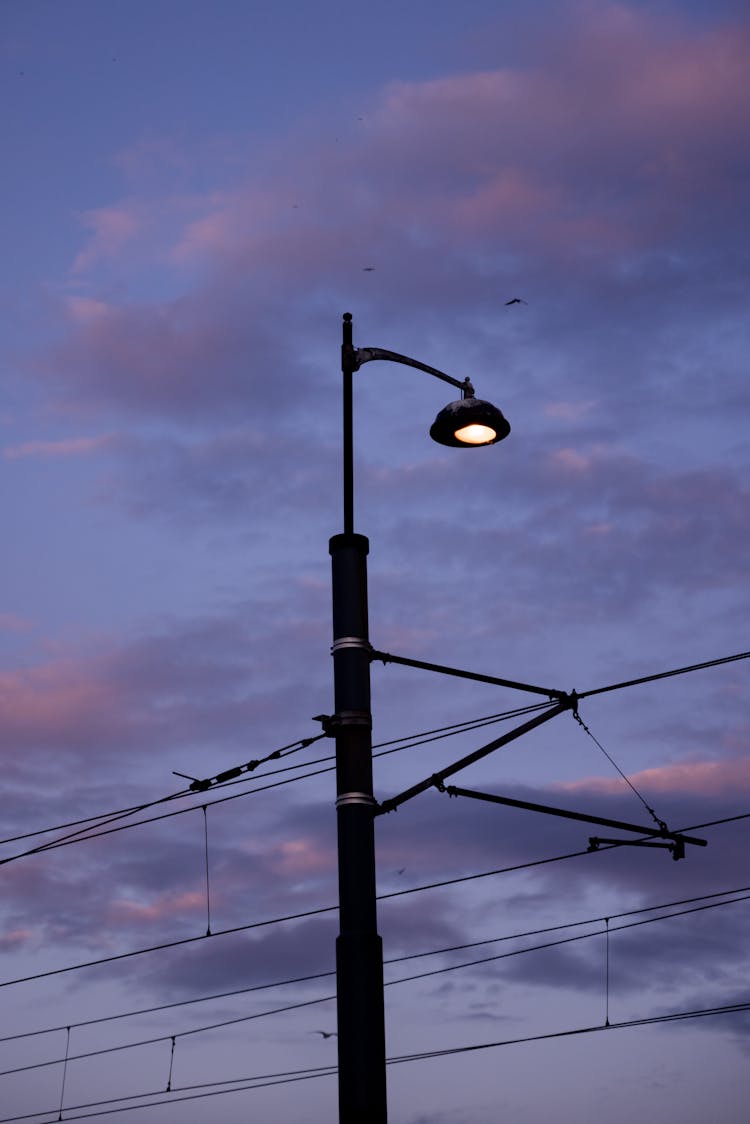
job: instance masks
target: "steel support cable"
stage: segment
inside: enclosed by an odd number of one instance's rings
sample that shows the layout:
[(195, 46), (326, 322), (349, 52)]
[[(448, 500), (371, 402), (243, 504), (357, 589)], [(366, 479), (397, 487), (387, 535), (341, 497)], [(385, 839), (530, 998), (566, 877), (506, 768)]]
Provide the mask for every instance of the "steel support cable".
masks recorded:
[[(252, 929), (336, 911), (338, 906), (332, 905), (308, 911), (260, 921), (216, 931), (210, 938), (203, 935), (184, 938), (127, 952), (12, 979), (0, 982), (1, 988), (133, 957)], [(588, 855), (604, 853), (615, 848), (615, 844), (605, 844), (595, 851), (588, 850), (576, 851), (541, 859), (439, 881), (377, 895), (377, 900), (384, 901), (410, 894), (449, 886), (502, 874), (520, 871)], [(750, 816), (748, 812), (742, 816), (727, 818), (714, 822), (718, 824)], [(708, 823), (699, 826), (706, 827), (715, 825)], [(695, 829), (687, 827), (686, 831)]]
[[(258, 1077), (205, 1083), (201, 1085), (182, 1086), (166, 1094), (162, 1089), (146, 1093), (127, 1095), (66, 1107), (64, 1121), (84, 1120), (125, 1112), (234, 1093), (266, 1088), (278, 1085), (284, 1085), (326, 1076), (337, 1076), (337, 1067), (333, 1065), (296, 1071), (288, 1071), (275, 1079)], [(54, 1109), (0, 1119), (0, 1124), (17, 1124), (50, 1114)], [(194, 1092), (187, 1095), (178, 1095), (184, 1090), (210, 1088), (217, 1085), (237, 1084), (242, 1080), (254, 1082), (237, 1088), (212, 1088), (211, 1092)], [(149, 1096), (159, 1096), (163, 1099), (137, 1104), (124, 1104), (125, 1101), (141, 1100)], [(70, 1111), (77, 1111), (83, 1108), (99, 1108), (99, 1111), (83, 1113), (77, 1116), (71, 1116)], [(114, 1104), (120, 1107), (110, 1108), (102, 1107)]]
[[(161, 951), (274, 924), (301, 919), (336, 911), (339, 905), (331, 905), (303, 912), (246, 924), (216, 931), (209, 938), (204, 934), (161, 943), (160, 944), (45, 971), (0, 982), (0, 988), (32, 981), (86, 968), (98, 966), (154, 952)], [(458, 877), (398, 891), (378, 895), (376, 900), (386, 900), (404, 895), (461, 883), (501, 874), (514, 872), (590, 854), (600, 854), (613, 848), (609, 846), (602, 846), (596, 851), (578, 851), (470, 875)]]
[(560, 1031), (455, 1047), (397, 1056), (387, 1060), (391, 1064), (442, 1057), (513, 1045), (635, 1027), (660, 1024), (697, 1018), (727, 1014), (739, 1013), (750, 1010), (750, 1000), (734, 1004), (718, 1005), (713, 1007), (680, 1012), (675, 1012), (659, 1016), (648, 1016), (635, 1019), (612, 1022), (608, 1025), (600, 1024)]
[(94, 826), (118, 816), (123, 816), (145, 810), (166, 801), (178, 798), (185, 795), (190, 795), (189, 790), (185, 789), (165, 797), (159, 798), (152, 801), (90, 816), (11, 836), (0, 840), (0, 846), (61, 830), (86, 824)]
[[(0, 865), (37, 853), (108, 834), (154, 822), (191, 811), (192, 807), (143, 820), (133, 822), (103, 831), (84, 829), (61, 840), (54, 840), (35, 848), (0, 859)], [(114, 821), (158, 805), (178, 798), (196, 794), (186, 789), (141, 805), (137, 805), (111, 813), (104, 813), (97, 817), (92, 817), (49, 828), (11, 837), (0, 841), (0, 845), (10, 842), (43, 834), (69, 826), (89, 824), (93, 827), (100, 826), (103, 819), (105, 823)], [(502, 713), (496, 716), (489, 716), (484, 719), (471, 720), (464, 724), (457, 724), (426, 733), (437, 733), (439, 737), (423, 737), (419, 734), (393, 740), (396, 742), (413, 743), (400, 748), (412, 748), (417, 745), (424, 744), (444, 736), (452, 736), (451, 732), (442, 734), (441, 730), (464, 732), (510, 718), (537, 711), (549, 709), (549, 703), (543, 703)], [(578, 699), (602, 692), (653, 680), (736, 660), (746, 658), (750, 653), (742, 653), (734, 656), (667, 672), (583, 693), (575, 695)], [(209, 805), (223, 803), (247, 795), (268, 790), (296, 780), (304, 780), (333, 770), (323, 769), (284, 781), (276, 782), (271, 785), (259, 786), (241, 793), (207, 802)], [(272, 770), (252, 780), (261, 780), (266, 777), (333, 760), (333, 755), (327, 757), (276, 770)], [(248, 782), (246, 778), (216, 786), (222, 788)], [(372, 755), (378, 757), (400, 750), (396, 749)], [(319, 735), (318, 738), (305, 740), (307, 744), (325, 735)], [(379, 745), (390, 745), (394, 742), (384, 742)], [(276, 755), (279, 751), (274, 751), (268, 758)], [(82, 834), (83, 830), (88, 830), (89, 834)]]
[[(0, 988), (28, 982), (90, 967), (98, 966), (154, 952), (195, 943), (274, 924), (316, 916), (338, 910), (337, 904), (311, 910), (215, 931), (210, 938), (203, 934), (96, 959), (0, 982)], [(378, 895), (378, 900), (385, 900), (407, 894), (473, 880), (498, 874), (511, 872), (589, 854), (599, 854), (611, 848), (602, 848), (596, 852), (580, 851), (485, 872), (456, 878), (399, 891)]]
[(647, 683), (695, 671), (750, 658), (750, 650), (733, 655), (699, 663), (663, 672), (637, 678), (578, 693), (576, 698), (581, 699), (616, 690)]
[[(127, 823), (100, 832), (95, 829), (117, 820), (179, 798), (197, 796), (198, 792), (185, 789), (143, 804), (15, 836), (0, 840), (0, 845), (82, 824), (89, 826), (60, 839), (0, 859), (0, 866), (25, 857), (80, 842), (187, 813), (204, 805), (196, 804), (161, 815)], [(544, 708), (549, 704), (534, 705), (476, 719), (377, 744), (383, 746), (397, 746), (372, 755), (380, 757), (493, 724)], [(268, 771), (258, 776), (226, 781), (214, 787), (219, 790), (285, 773), (335, 760), (335, 754), (322, 758)], [(206, 806), (218, 804), (333, 771), (332, 768), (319, 770), (269, 785), (261, 785), (227, 797), (207, 801)], [(316, 741), (327, 735), (320, 735), (306, 742)]]
[(660, 829), (666, 830), (666, 823), (657, 816), (654, 809), (651, 807), (629, 778), (623, 771), (597, 738), (593, 734), (576, 709), (574, 712), (574, 718), (581, 728), (587, 733), (620, 776), (630, 788)]
[[(100, 831), (92, 831), (88, 834), (56, 841), (0, 859), (0, 866), (34, 854), (45, 853), (59, 848), (109, 835), (132, 828), (187, 814), (203, 806), (201, 802), (186, 808), (181, 808), (142, 820), (138, 820)], [(208, 807), (271, 789), (300, 780), (333, 771), (334, 766), (304, 774), (300, 777), (294, 777), (264, 785), (239, 793), (202, 802)]]
[[(62, 845), (66, 842), (76, 842), (83, 838), (89, 838), (82, 833), (96, 828), (170, 801), (194, 795), (201, 790), (189, 787), (148, 802), (82, 819), (54, 827), (41, 829), (0, 840), (0, 845), (70, 827), (79, 827), (79, 830), (24, 852), (23, 855), (39, 853)], [(286, 758), (324, 737), (324, 733), (313, 737), (301, 739), (274, 750), (258, 761), (251, 761), (237, 769), (250, 771), (271, 760)], [(0, 864), (11, 860), (19, 855), (0, 860)]]
[[(609, 918), (604, 918), (607, 928), (594, 930), (473, 960), (445, 966), (386, 981), (384, 987), (413, 982), (467, 968), (471, 968), (494, 962), (577, 942), (666, 920), (712, 909), (750, 899), (749, 895), (727, 901), (714, 902), (638, 920), (615, 926), (609, 926)], [(186, 1030), (98, 1049), (62, 1058), (57, 1058), (0, 1071), (0, 1077), (75, 1061), (182, 1038), (230, 1026), (335, 1000), (336, 996), (332, 994), (246, 1015), (237, 1016)], [(600, 922), (600, 918), (594, 922), (585, 921), (550, 928), (568, 928)], [(402, 957), (383, 962), (388, 965), (414, 957)], [(517, 934), (494, 940), (518, 939), (526, 934)], [(67, 1028), (69, 1036), (71, 1027), (90, 1025), (89, 1023), (74, 1024)], [(319, 974), (317, 978), (334, 975), (333, 972)], [(420, 955), (436, 955), (444, 949)], [(537, 935), (541, 930), (528, 935)]]
[(269, 1016), (336, 1000), (336, 995), (334, 994), (280, 1007), (237, 1017), (171, 1034), (163, 1034), (149, 1038), (88, 1051), (77, 1054), (68, 1054), (63, 1058), (57, 1058), (23, 1065), (0, 1071), (0, 1077), (57, 1065), (74, 1061), (83, 1060), (159, 1043), (168, 1042), (206, 1032)]
[[(260, 1075), (179, 1087), (169, 1094), (160, 1094), (160, 1099), (139, 1104), (122, 1104), (127, 1100), (141, 1099), (155, 1094), (144, 1093), (66, 1107), (65, 1120), (72, 1121), (160, 1106), (225, 1094), (237, 1093), (324, 1076), (334, 1076), (337, 1071), (335, 1065), (283, 1072), (278, 1075)], [(602, 1032), (607, 1033), (617, 1030), (740, 1013), (750, 1010), (750, 1001), (615, 1022), (608, 1025), (599, 1024), (514, 1038), (394, 1056), (385, 1060), (388, 1066), (451, 1056), (508, 1046), (587, 1035)], [(54, 1109), (17, 1116), (0, 1118), (0, 1124), (15, 1124), (58, 1111)], [(84, 1108), (101, 1107), (101, 1111), (73, 1116), (69, 1114)], [(212, 1088), (211, 1092), (187, 1092), (193, 1090)], [(103, 1108), (107, 1105), (119, 1105), (115, 1108)], [(234, 1087), (217, 1089), (217, 1085)]]
[[(583, 692), (576, 692), (577, 700), (603, 693), (695, 671), (750, 658), (750, 652), (744, 652), (721, 658), (613, 684)], [(128, 815), (165, 801), (178, 798), (184, 795), (190, 795), (190, 790), (186, 789), (143, 805), (137, 805), (110, 813), (62, 824), (57, 827), (44, 829), (7, 838), (0, 841), (0, 845), (71, 826), (75, 826), (110, 816)], [(399, 662), (414, 666), (437, 670), (490, 682), (506, 685), (512, 682), (474, 674), (469, 672), (458, 672), (454, 669), (443, 668), (438, 665), (428, 665), (418, 661), (411, 661), (384, 653), (375, 652), (374, 657), (380, 659), (385, 655), (388, 662)], [(536, 688), (534, 689), (546, 694), (551, 698), (564, 696), (564, 692), (549, 692), (545, 689)], [(529, 689), (527, 684), (512, 684), (520, 689)], [(539, 708), (545, 708), (548, 704), (539, 704)], [(524, 712), (519, 709), (516, 713)], [(386, 745), (392, 743), (380, 743)]]
[[(507, 941), (543, 935), (563, 930), (591, 925), (661, 909), (672, 909), (681, 905), (691, 905), (717, 898), (726, 898), (726, 901), (714, 901), (709, 908), (715, 908), (750, 899), (750, 885), (684, 899), (680, 899), (611, 914), (607, 917), (601, 916), (493, 937), (404, 955), (383, 960), (384, 966), (450, 953)], [(179, 1007), (229, 998), (279, 987), (315, 981), (335, 976), (335, 970), (288, 978), (212, 994), (94, 1018), (71, 1023), (71, 1028), (81, 1028), (126, 1018), (158, 1013)], [(67, 1028), (65, 1024), (0, 1037), (0, 1043), (58, 1032)], [(686, 910), (679, 913), (665, 914), (653, 920), (694, 912)]]

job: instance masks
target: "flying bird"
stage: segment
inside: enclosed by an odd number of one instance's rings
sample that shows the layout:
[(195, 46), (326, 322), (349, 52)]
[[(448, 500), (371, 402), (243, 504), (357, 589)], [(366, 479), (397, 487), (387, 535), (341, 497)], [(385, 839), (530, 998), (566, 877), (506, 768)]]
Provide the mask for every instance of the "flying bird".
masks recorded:
[(521, 298), (515, 297), (505, 302), (505, 305), (508, 306), (520, 303), (527, 304), (528, 302)]
[(323, 1030), (316, 1030), (309, 1033), (316, 1033), (321, 1035), (325, 1039), (337, 1036), (337, 1032), (327, 1032)]
[(375, 270), (375, 267), (363, 267), (362, 271), (367, 272), (371, 272)]

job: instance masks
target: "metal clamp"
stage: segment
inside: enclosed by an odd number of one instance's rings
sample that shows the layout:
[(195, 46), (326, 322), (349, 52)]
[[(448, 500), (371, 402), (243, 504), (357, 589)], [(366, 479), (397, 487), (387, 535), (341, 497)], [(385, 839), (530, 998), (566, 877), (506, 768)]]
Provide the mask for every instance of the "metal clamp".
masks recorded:
[(351, 648), (362, 649), (371, 652), (371, 645), (368, 639), (356, 637), (342, 637), (334, 641), (331, 650), (331, 655), (341, 650)]
[(377, 803), (372, 795), (362, 792), (355, 791), (340, 795), (336, 800), (335, 805), (337, 809), (349, 805), (362, 805), (373, 806)]
[(334, 716), (335, 724), (340, 726), (351, 725), (355, 725), (372, 727), (372, 716), (369, 711), (361, 710), (349, 710), (340, 712)]

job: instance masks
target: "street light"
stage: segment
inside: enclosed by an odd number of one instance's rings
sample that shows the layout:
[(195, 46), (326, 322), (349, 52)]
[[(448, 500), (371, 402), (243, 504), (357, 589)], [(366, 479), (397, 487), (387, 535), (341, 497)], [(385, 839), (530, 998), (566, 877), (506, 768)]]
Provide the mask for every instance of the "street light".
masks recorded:
[(342, 366), (343, 382), (343, 533), (331, 537), (334, 683), (335, 712), (327, 727), (336, 739), (337, 818), (339, 893), (339, 933), (336, 944), (339, 1102), (339, 1124), (385, 1124), (387, 1118), (382, 943), (377, 930), (374, 829), (375, 800), (373, 795), (370, 690), (370, 647), (368, 627), (366, 557), (369, 547), (367, 537), (354, 533), (352, 376), (365, 362), (387, 360), (419, 369), (462, 390), (462, 398), (441, 409), (429, 432), (436, 442), (454, 447), (479, 447), (496, 443), (507, 436), (511, 428), (499, 409), (475, 397), (470, 379), (461, 381), (414, 359), (384, 349), (352, 347), (352, 314), (343, 314)]

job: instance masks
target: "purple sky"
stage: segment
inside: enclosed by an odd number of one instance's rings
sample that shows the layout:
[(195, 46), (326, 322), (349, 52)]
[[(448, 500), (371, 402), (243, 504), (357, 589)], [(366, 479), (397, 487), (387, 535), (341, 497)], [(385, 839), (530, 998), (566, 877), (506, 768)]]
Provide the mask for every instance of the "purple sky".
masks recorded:
[[(332, 709), (328, 538), (340, 530), (340, 316), (352, 311), (355, 346), (385, 347), (439, 367), (500, 406), (513, 427), (504, 444), (470, 454), (437, 446), (427, 436), (435, 413), (454, 395), (427, 376), (387, 362), (367, 365), (355, 378), (356, 529), (370, 538), (370, 636), (377, 649), (506, 678), (581, 691), (748, 650), (750, 22), (742, 4), (381, 0), (5, 0), (0, 15), (3, 156), (0, 460), (3, 475), (3, 589), (0, 597), (0, 748), (4, 797), (1, 860), (65, 833), (17, 837), (181, 791), (173, 771), (206, 778), (320, 731), (312, 716)], [(635, 911), (746, 886), (750, 813), (745, 661), (586, 699), (580, 716), (645, 801), (673, 830), (711, 823), (685, 860), (627, 847), (386, 899), (379, 908), (386, 960), (583, 921), (575, 928), (430, 956), (386, 967), (387, 981), (577, 935), (585, 939), (387, 987), (387, 1046), (390, 1057), (523, 1038), (539, 1040), (394, 1066), (389, 1071), (390, 1119), (398, 1124), (617, 1124), (647, 1115), (684, 1124), (745, 1122), (750, 1020), (746, 1012), (569, 1037), (538, 1039), (581, 1028), (746, 1002), (750, 914), (747, 900), (617, 931), (660, 912)], [(70, 1026), (69, 1055), (159, 1040), (69, 1062), (62, 1118), (97, 1117), (107, 1104), (123, 1122), (335, 1119), (336, 1081), (331, 1076), (187, 1101), (171, 1108), (137, 1107), (209, 1083), (330, 1065), (336, 1043), (313, 1032), (335, 1028), (331, 1001), (186, 1036), (193, 1029), (332, 995), (330, 977), (83, 1026), (84, 1021), (328, 971), (333, 967), (335, 912), (200, 941), (17, 984), (8, 982), (206, 932), (205, 801), (239, 795), (206, 811), (213, 931), (328, 907), (336, 901), (334, 779), (330, 772), (252, 794), (263, 781), (167, 804), (195, 811), (32, 856), (1, 867), (0, 1036)], [(429, 791), (376, 823), (381, 894), (584, 851), (590, 835), (608, 831)], [(648, 825), (647, 810), (589, 735), (565, 714), (453, 779), (455, 784)], [(537, 698), (392, 665), (373, 665), (374, 740), (378, 744), (535, 702)], [(5, 1072), (65, 1057), (67, 1030), (0, 1042), (0, 1119), (58, 1119), (63, 1065)], [(379, 758), (374, 766), (377, 799), (387, 798), (497, 736), (498, 724)], [(293, 755), (288, 765), (329, 758), (324, 739)], [(325, 769), (330, 762), (275, 775), (266, 784)]]

